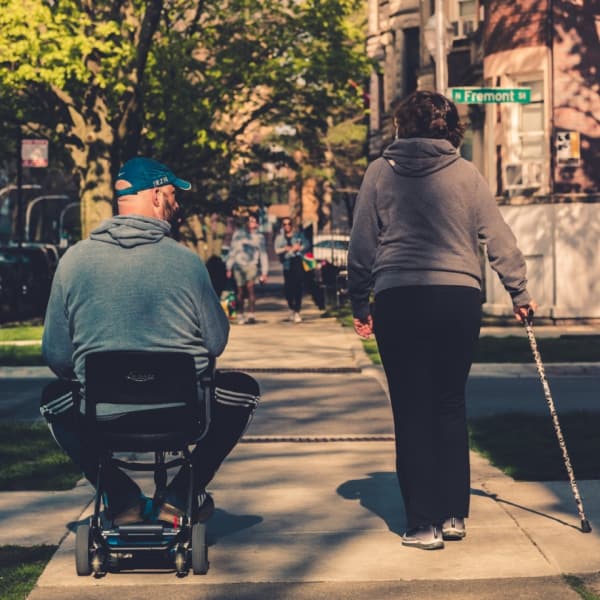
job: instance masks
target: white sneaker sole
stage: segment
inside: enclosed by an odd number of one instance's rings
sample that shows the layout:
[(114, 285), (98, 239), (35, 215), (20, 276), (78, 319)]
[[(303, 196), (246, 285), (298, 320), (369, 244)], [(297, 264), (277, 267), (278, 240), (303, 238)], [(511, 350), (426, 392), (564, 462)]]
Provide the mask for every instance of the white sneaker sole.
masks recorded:
[(442, 538), (445, 540), (453, 541), (463, 539), (466, 535), (466, 531), (461, 529), (446, 529), (442, 531)]
[(444, 543), (441, 539), (433, 542), (424, 542), (416, 540), (407, 540), (403, 538), (402, 541), (402, 545), (409, 547), (413, 547), (426, 550), (444, 549)]

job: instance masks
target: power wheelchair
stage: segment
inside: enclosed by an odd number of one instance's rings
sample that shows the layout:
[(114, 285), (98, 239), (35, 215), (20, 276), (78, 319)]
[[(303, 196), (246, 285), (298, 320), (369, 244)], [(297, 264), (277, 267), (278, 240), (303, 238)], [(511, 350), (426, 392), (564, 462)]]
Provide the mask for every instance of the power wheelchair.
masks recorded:
[[(206, 523), (198, 520), (198, 491), (195, 487), (189, 447), (207, 434), (214, 400), (214, 359), (210, 362), (199, 391), (194, 360), (190, 354), (170, 352), (112, 351), (89, 354), (85, 360), (86, 379), (84, 421), (89, 442), (102, 449), (97, 476), (93, 515), (78, 527), (76, 533), (76, 573), (81, 576), (93, 574), (99, 576), (109, 571), (119, 570), (124, 564), (134, 563), (141, 557), (148, 560), (150, 556), (174, 566), (177, 576), (187, 575), (191, 567), (193, 574), (206, 574), (209, 568)], [(100, 511), (103, 500), (103, 469), (111, 462), (121, 468), (154, 473), (155, 493), (148, 505), (147, 518), (139, 523), (116, 526)], [(167, 469), (178, 466), (190, 471), (186, 512), (170, 524), (153, 518), (163, 501), (167, 482)], [(154, 462), (124, 461), (115, 454), (124, 452), (154, 453)]]

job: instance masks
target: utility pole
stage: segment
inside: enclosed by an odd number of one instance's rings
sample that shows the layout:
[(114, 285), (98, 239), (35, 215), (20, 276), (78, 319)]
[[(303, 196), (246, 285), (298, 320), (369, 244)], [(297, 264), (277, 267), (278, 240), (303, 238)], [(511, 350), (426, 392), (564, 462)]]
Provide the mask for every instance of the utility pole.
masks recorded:
[(445, 31), (446, 27), (446, 23), (444, 11), (444, 0), (435, 0), (435, 32), (436, 36), (435, 53), (435, 72), (436, 88), (438, 92), (445, 95), (448, 87), (448, 71), (447, 67)]
[(21, 249), (24, 239), (24, 217), (23, 205), (22, 160), (22, 139), (21, 126), (19, 122), (17, 126), (16, 145), (16, 172), (17, 194), (17, 224), (16, 231), (19, 250)]

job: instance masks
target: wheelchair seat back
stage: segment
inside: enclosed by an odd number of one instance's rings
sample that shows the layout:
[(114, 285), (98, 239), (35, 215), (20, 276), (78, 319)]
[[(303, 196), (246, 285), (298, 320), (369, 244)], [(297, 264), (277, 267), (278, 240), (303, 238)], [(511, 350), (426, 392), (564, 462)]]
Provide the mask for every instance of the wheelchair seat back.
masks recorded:
[(90, 432), (104, 448), (117, 451), (144, 451), (177, 450), (199, 439), (206, 433), (210, 420), (211, 389), (206, 389), (205, 394), (199, 391), (194, 358), (187, 353), (128, 351), (109, 351), (88, 354), (85, 360), (86, 379), (85, 390), (85, 419)]

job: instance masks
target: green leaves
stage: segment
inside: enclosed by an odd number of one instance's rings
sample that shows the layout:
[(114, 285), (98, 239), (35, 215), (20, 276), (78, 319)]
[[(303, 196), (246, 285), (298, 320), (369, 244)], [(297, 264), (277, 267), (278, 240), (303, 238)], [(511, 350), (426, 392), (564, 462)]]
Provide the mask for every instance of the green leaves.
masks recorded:
[[(95, 156), (99, 149), (116, 163), (142, 152), (172, 164), (195, 184), (198, 205), (212, 196), (221, 198), (230, 178), (254, 156), (254, 149), (267, 139), (266, 127), (286, 125), (295, 127), (297, 143), (320, 147), (330, 119), (338, 120), (362, 111), (362, 100), (348, 81), (363, 81), (368, 71), (364, 48), (364, 17), (349, 19), (356, 9), (365, 5), (362, 0), (133, 0), (99, 0), (92, 3), (79, 0), (0, 0), (0, 82), (1, 114), (15, 114), (7, 108), (9, 97), (39, 131), (62, 138), (57, 143), (69, 149), (85, 189), (92, 189), (96, 175), (89, 163), (90, 152)], [(119, 164), (112, 164), (113, 176)]]

